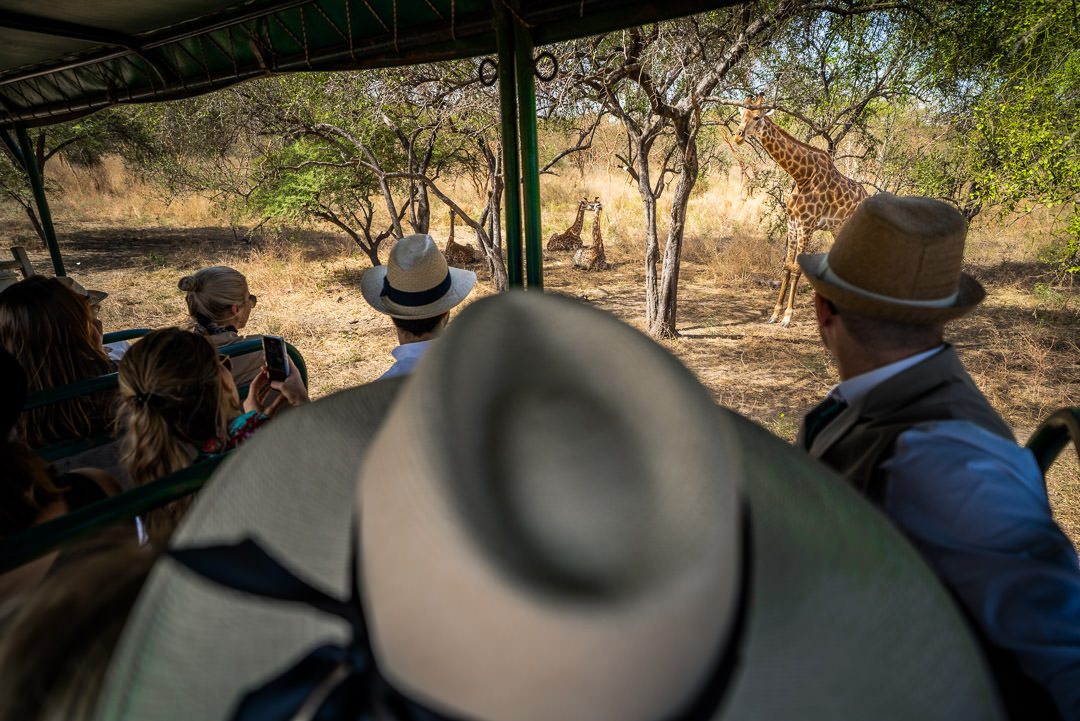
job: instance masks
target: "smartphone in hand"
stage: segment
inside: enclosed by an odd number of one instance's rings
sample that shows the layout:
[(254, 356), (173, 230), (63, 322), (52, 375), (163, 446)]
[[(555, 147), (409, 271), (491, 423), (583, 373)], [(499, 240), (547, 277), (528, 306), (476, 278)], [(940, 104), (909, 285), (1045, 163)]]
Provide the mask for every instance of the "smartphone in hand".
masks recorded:
[(284, 381), (289, 374), (289, 365), (286, 352), (285, 342), (280, 336), (263, 335), (263, 346), (265, 361), (270, 381)]

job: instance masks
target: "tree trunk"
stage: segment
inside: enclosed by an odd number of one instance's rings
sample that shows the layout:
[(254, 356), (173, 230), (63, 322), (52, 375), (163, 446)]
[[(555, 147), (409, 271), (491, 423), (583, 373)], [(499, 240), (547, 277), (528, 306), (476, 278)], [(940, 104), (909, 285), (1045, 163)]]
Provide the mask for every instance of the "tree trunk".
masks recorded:
[(46, 235), (42, 225), (39, 220), (33, 206), (28, 204), (23, 206), (29, 220), (33, 228), (41, 241), (43, 247), (48, 247)]
[(503, 292), (509, 289), (508, 274), (502, 248), (501, 211), (502, 182), (500, 176), (492, 193), (492, 209), (490, 221), (491, 232), (489, 237), (493, 247), (493, 258), (489, 258), (489, 267), (493, 283), (498, 292)]
[[(425, 234), (429, 233), (430, 223), (430, 206), (427, 188), (424, 184), (418, 183), (416, 189), (414, 200), (414, 222), (415, 232)], [(419, 172), (425, 172), (424, 169)]]
[(656, 209), (656, 200), (653, 194), (649, 169), (649, 155), (652, 143), (639, 137), (634, 137), (637, 171), (637, 183), (643, 205), (646, 235), (645, 252), (646, 310), (646, 328), (651, 329), (654, 325), (659, 307), (659, 301), (657, 283), (657, 261), (659, 257)]
[(649, 334), (656, 338), (674, 338), (678, 335), (676, 326), (678, 277), (681, 265), (681, 252), (686, 222), (686, 214), (689, 198), (698, 176), (699, 166), (696, 144), (696, 133), (689, 130), (688, 125), (693, 120), (687, 119), (676, 122), (676, 134), (682, 154), (682, 161), (678, 181), (673, 193), (668, 235), (664, 255), (657, 310), (652, 323), (648, 326)]

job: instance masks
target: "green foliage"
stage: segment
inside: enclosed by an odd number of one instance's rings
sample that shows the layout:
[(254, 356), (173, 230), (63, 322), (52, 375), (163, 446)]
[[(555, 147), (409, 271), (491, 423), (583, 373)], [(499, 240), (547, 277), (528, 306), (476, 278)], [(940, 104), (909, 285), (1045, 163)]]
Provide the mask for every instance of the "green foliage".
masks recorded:
[(927, 67), (933, 74), (936, 89), (962, 121), (957, 146), (967, 145), (970, 176), (982, 202), (996, 206), (1003, 212), (1023, 211), (1037, 205), (1071, 208), (1073, 212), (1063, 214), (1057, 236), (1060, 244), (1049, 253), (1065, 272), (1077, 273), (1077, 209), (1080, 202), (1080, 155), (1076, 143), (1080, 132), (1080, 22), (1073, 0), (967, 0), (955, 6), (944, 6), (942, 32), (928, 39), (937, 52)]
[[(32, 129), (28, 131), (36, 166), (41, 173), (55, 158), (60, 157), (73, 166), (91, 168), (100, 164), (102, 156), (123, 146), (138, 134), (138, 129), (127, 121), (127, 116), (119, 110), (106, 110), (78, 120), (46, 127)], [(5, 144), (0, 155), (0, 195), (14, 201), (22, 208), (44, 244), (45, 237), (38, 218), (29, 180), (22, 166)], [(59, 189), (48, 183), (46, 178), (46, 193), (56, 193)], [(14, 141), (14, 131), (7, 131)]]

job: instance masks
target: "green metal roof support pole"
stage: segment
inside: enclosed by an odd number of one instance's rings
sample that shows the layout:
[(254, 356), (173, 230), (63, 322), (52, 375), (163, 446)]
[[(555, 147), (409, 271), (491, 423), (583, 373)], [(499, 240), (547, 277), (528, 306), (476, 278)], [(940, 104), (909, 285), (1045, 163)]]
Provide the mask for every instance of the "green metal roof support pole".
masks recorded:
[(56, 276), (65, 276), (66, 274), (61, 257), (47, 200), (44, 189), (42, 172), (37, 165), (31, 142), (24, 126), (20, 125), (16, 127), (23, 167), (30, 181), (38, 211), (39, 220), (43, 229)]
[(526, 276), (528, 290), (543, 290), (543, 280), (539, 180), (535, 85), (534, 79), (535, 65), (533, 57), (533, 41), (528, 29), (519, 21), (514, 26), (518, 105), (518, 116), (520, 135), (523, 184), (523, 214), (525, 237)]
[(496, 1), (496, 37), (498, 49), (498, 77), (500, 94), (505, 212), (504, 225), (506, 237), (506, 257), (509, 287), (524, 287), (521, 220), (521, 190), (516, 105), (516, 87), (514, 69), (514, 33), (508, 13)]

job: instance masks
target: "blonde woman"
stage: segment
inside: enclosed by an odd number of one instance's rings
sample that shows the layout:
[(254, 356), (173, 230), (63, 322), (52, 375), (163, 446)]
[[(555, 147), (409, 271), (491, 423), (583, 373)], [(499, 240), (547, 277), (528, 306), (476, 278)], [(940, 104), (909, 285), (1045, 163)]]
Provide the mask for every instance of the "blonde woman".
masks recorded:
[[(194, 323), (193, 331), (208, 338), (215, 348), (222, 349), (248, 340), (261, 339), (259, 335), (241, 336), (240, 332), (246, 325), (258, 298), (250, 292), (245, 276), (236, 270), (226, 266), (213, 266), (179, 279), (178, 288), (186, 292), (186, 301), (189, 313)], [(233, 357), (233, 377), (238, 386), (250, 383), (258, 374), (264, 361), (260, 350)]]
[[(140, 485), (163, 475), (182, 469), (195, 462), (233, 449), (253, 434), (285, 403), (294, 406), (308, 402), (307, 392), (298, 372), (291, 372), (285, 381), (270, 382), (264, 369), (253, 378), (249, 394), (241, 407), (228, 356), (220, 356), (206, 337), (174, 328), (153, 331), (135, 343), (122, 359), (119, 370), (120, 408), (117, 426), (123, 429), (119, 459), (135, 484)], [(166, 530), (177, 522), (192, 501), (188, 497), (149, 514), (146, 520), (150, 530)], [(270, 388), (279, 392), (273, 402), (266, 402)]]

